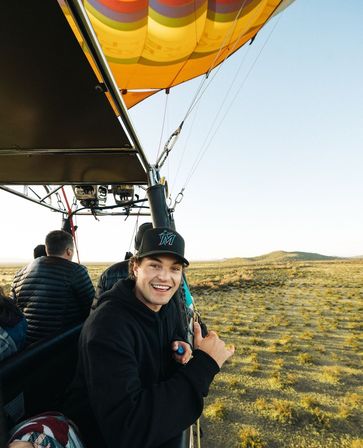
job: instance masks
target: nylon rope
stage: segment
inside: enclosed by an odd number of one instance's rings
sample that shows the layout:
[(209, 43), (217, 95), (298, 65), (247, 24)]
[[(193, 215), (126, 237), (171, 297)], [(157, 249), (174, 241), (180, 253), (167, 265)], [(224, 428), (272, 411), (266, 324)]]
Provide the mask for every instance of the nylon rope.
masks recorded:
[(157, 154), (156, 159), (157, 160), (159, 156), (162, 144), (163, 135), (164, 135), (165, 124), (167, 112), (169, 95), (169, 91), (168, 89), (164, 92), (166, 92), (166, 97), (164, 107), (163, 119), (162, 124), (161, 130), (160, 137)]
[[(203, 86), (209, 77), (210, 74), (214, 67), (214, 65), (222, 51), (223, 46), (225, 49), (227, 38), (230, 40), (236, 27), (237, 22), (242, 12), (247, 0), (244, 0), (233, 22), (230, 27), (226, 32), (223, 40), (219, 48), (218, 52), (210, 66), (207, 72), (203, 77), (194, 95), (189, 107), (186, 112), (184, 117), (179, 126), (180, 131), (184, 123), (191, 113), (195, 107), (199, 102), (207, 89), (215, 77), (226, 61), (229, 55), (232, 54), (237, 44), (243, 35), (244, 31), (242, 29), (231, 50), (227, 52), (225, 57), (219, 65), (216, 71), (203, 90)], [(252, 19), (251, 17), (250, 23), (252, 23)], [(180, 169), (178, 166), (178, 171)]]
[(64, 198), (67, 208), (68, 217), (70, 224), (72, 235), (74, 242), (78, 262), (80, 265), (80, 261), (79, 254), (77, 240), (75, 232), (74, 223), (73, 225), (72, 211), (67, 198), (64, 188), (64, 186), (62, 186), (61, 190), (63, 194)]
[[(132, 253), (134, 253), (134, 247), (132, 248), (132, 243), (134, 240), (136, 236), (137, 230), (139, 226), (139, 219), (141, 215), (141, 209), (139, 209), (136, 219), (132, 235), (130, 240), (129, 247), (129, 252), (131, 252), (131, 248), (132, 249)], [(144, 198), (144, 200), (147, 196), (147, 193), (145, 191)]]
[[(182, 161), (184, 157), (185, 152), (187, 143), (188, 143), (191, 136), (192, 130), (194, 126), (198, 112), (198, 109), (195, 112), (192, 124), (190, 128), (187, 140), (184, 146), (182, 156), (178, 166), (176, 177), (178, 176), (181, 166)], [(217, 115), (217, 118), (226, 100), (235, 80), (241, 69), (247, 56), (247, 52), (246, 52), (240, 64), (227, 92), (227, 95), (224, 96), (224, 100), (221, 106)], [(200, 104), (200, 100), (202, 96), (221, 69), (222, 63), (214, 72), (212, 77), (209, 80), (208, 84), (205, 86), (203, 91), (198, 99), (193, 106), (197, 105), (199, 109)], [(237, 43), (242, 36), (244, 32), (242, 31), (236, 41), (232, 48), (232, 52), (237, 44)], [(193, 165), (192, 164), (192, 169), (198, 158), (197, 156)], [(213, 121), (213, 125), (216, 120), (216, 117)], [(202, 148), (199, 152), (199, 155), (202, 150)], [(203, 149), (203, 144), (202, 147)], [(176, 184), (176, 179), (175, 182)], [(183, 189), (184, 190), (185, 186)]]
[(199, 417), (196, 423), (197, 433), (197, 448), (201, 448), (201, 437), (200, 424), (200, 420)]
[(193, 116), (193, 118), (190, 127), (189, 125), (188, 133), (179, 161), (173, 183), (170, 189), (170, 193), (175, 186), (177, 182), (179, 175), (184, 159), (189, 142), (192, 135), (192, 134), (198, 113), (199, 108), (201, 103), (199, 102), (198, 101), (198, 105)]
[(139, 217), (140, 215), (138, 214), (136, 218), (136, 219), (133, 230), (130, 240), (129, 244), (128, 251), (134, 253), (134, 247), (132, 247), (132, 242), (133, 242), (136, 235), (136, 232), (138, 227)]
[[(206, 90), (207, 90), (214, 79), (222, 68), (228, 57), (228, 54), (225, 59), (223, 61), (216, 69), (213, 73), (212, 77), (209, 78), (209, 75), (211, 71), (211, 68), (208, 73), (208, 84), (205, 86), (200, 95), (193, 105), (192, 109), (197, 105), (195, 104), (199, 103)], [(233, 54), (236, 47), (243, 36), (244, 32), (244, 30), (242, 29), (236, 40), (229, 53), (229, 55)], [(214, 64), (215, 60), (213, 63)]]
[[(188, 176), (185, 182), (183, 189), (184, 190), (190, 181), (200, 163), (209, 147), (214, 137), (223, 123), (227, 115), (238, 96), (245, 84), (257, 62), (262, 53), (279, 23), (283, 15), (282, 12), (274, 25), (257, 55), (253, 61), (250, 67), (242, 81), (239, 86), (237, 90), (238, 94), (234, 95), (227, 108), (222, 118), (212, 134), (210, 133), (221, 112), (221, 108), (219, 109), (201, 148), (200, 154), (198, 159), (194, 163)], [(223, 101), (222, 105), (226, 103), (226, 99), (237, 77), (238, 72), (242, 66), (244, 59), (243, 59), (239, 67), (232, 83), (229, 88), (228, 93)]]
[[(195, 103), (199, 101), (199, 94), (202, 89), (203, 85), (209, 77), (210, 74), (214, 67), (214, 65), (222, 51), (222, 48), (226, 45), (224, 45), (228, 37), (230, 39), (232, 35), (239, 17), (242, 12), (247, 0), (244, 0), (230, 28), (226, 32), (223, 40), (218, 50), (218, 52), (205, 75), (203, 77), (195, 93), (188, 109), (181, 123), (184, 123), (194, 108), (195, 107)], [(224, 64), (229, 55), (228, 51), (225, 57), (219, 65), (219, 68)], [(180, 68), (178, 73), (181, 71), (185, 64)], [(202, 95), (205, 91), (204, 89)], [(251, 20), (252, 23), (252, 17)]]

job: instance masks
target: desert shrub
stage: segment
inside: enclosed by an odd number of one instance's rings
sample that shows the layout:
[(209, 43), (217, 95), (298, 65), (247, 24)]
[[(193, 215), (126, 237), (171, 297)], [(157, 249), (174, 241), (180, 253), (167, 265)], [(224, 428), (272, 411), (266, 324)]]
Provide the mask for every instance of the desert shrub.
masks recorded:
[(269, 380), (269, 382), (272, 387), (272, 388), (281, 389), (293, 386), (297, 381), (297, 375), (291, 372), (284, 372), (280, 370), (274, 372)]
[(359, 337), (356, 335), (351, 335), (345, 338), (345, 345), (350, 347), (354, 350), (359, 350), (360, 346), (360, 344)]
[(354, 415), (355, 411), (360, 408), (363, 400), (362, 396), (356, 393), (347, 393), (343, 398), (338, 408), (337, 418), (343, 420), (347, 419)]
[(363, 396), (358, 394), (358, 393), (353, 392), (353, 393), (350, 392), (346, 394), (343, 399), (342, 404), (349, 406), (353, 408), (357, 408), (361, 406), (363, 402)]
[(351, 448), (363, 448), (363, 439), (354, 439), (351, 444)]
[(257, 429), (251, 426), (247, 426), (241, 430), (240, 433), (240, 443), (239, 447), (242, 448), (263, 448), (266, 446), (263, 442), (259, 433)]
[(266, 399), (262, 397), (263, 398), (259, 397), (260, 398), (257, 398), (255, 402), (255, 406), (258, 410), (263, 411), (265, 411), (269, 409), (269, 405)]
[(218, 420), (222, 420), (225, 418), (227, 411), (226, 406), (221, 399), (217, 399), (212, 403), (210, 404), (205, 408), (203, 413), (206, 418), (213, 420), (213, 419)]
[(251, 373), (261, 370), (261, 365), (258, 360), (258, 357), (256, 352), (253, 352), (247, 359), (247, 371)]
[(339, 367), (335, 366), (325, 366), (322, 371), (319, 377), (321, 382), (324, 382), (335, 385), (340, 383), (340, 371)]
[(338, 409), (338, 413), (336, 415), (337, 418), (341, 420), (344, 420), (350, 417), (353, 413), (353, 409), (345, 404), (341, 404)]
[(315, 397), (308, 395), (304, 395), (301, 399), (301, 404), (303, 408), (307, 409), (311, 409), (317, 406), (318, 404), (318, 403)]
[(271, 403), (270, 411), (269, 412), (269, 416), (274, 420), (276, 420), (282, 423), (293, 423), (296, 416), (294, 410), (293, 405), (290, 401), (281, 399), (273, 399)]
[(297, 359), (299, 363), (300, 364), (305, 365), (303, 364), (307, 364), (309, 365), (313, 363), (313, 358), (311, 354), (307, 353), (303, 352), (305, 353), (302, 353), (298, 354)]
[(258, 398), (255, 402), (255, 407), (260, 411), (261, 415), (265, 417), (283, 424), (289, 423), (293, 423), (296, 419), (296, 413), (292, 403), (290, 401), (281, 399), (272, 399), (269, 401), (263, 398)]
[(282, 368), (285, 362), (283, 358), (276, 358), (278, 359), (274, 360), (273, 365), (274, 363), (274, 367), (278, 368)]
[(330, 419), (329, 415), (318, 407), (313, 407), (310, 411), (310, 413), (316, 426), (321, 427), (330, 428)]
[(266, 343), (262, 338), (254, 337), (250, 339), (252, 340), (250, 341), (252, 345), (261, 346), (265, 346), (266, 344)]
[(309, 340), (313, 339), (314, 336), (312, 332), (310, 331), (306, 331), (301, 334), (300, 338), (304, 340)]

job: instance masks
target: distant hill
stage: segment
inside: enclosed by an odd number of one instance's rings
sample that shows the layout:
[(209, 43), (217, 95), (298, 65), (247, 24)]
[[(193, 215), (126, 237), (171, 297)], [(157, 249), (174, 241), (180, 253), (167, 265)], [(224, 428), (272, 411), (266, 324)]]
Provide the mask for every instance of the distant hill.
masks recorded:
[(226, 259), (222, 261), (230, 263), (231, 262), (277, 262), (300, 261), (319, 261), (338, 260), (342, 260), (346, 258), (332, 256), (328, 256), (316, 253), (304, 252), (297, 251), (293, 252), (281, 251), (275, 251), (270, 253), (254, 257), (244, 258), (240, 258)]
[(304, 252), (297, 251), (293, 252), (279, 251), (276, 251), (263, 255), (255, 257), (247, 258), (247, 260), (254, 261), (274, 261), (272, 262), (281, 261), (288, 261), (292, 260), (297, 261), (311, 261), (334, 260), (342, 258), (340, 257), (328, 256), (316, 253)]

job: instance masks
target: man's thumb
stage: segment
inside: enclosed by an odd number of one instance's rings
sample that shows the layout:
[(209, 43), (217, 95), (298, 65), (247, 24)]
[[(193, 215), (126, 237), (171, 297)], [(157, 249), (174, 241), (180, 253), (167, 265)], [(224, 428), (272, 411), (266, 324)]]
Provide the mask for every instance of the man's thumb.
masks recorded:
[(203, 339), (202, 336), (201, 328), (199, 323), (198, 322), (194, 322), (194, 346), (196, 347), (198, 346), (200, 341)]

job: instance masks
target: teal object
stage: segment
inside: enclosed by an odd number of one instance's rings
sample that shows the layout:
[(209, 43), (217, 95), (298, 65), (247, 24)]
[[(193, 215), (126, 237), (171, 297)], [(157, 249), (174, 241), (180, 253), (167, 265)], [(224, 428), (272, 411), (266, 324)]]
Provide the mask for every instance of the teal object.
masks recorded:
[(185, 298), (186, 306), (188, 307), (192, 307), (193, 305), (193, 298), (191, 294), (188, 286), (185, 280), (183, 280), (183, 287)]

